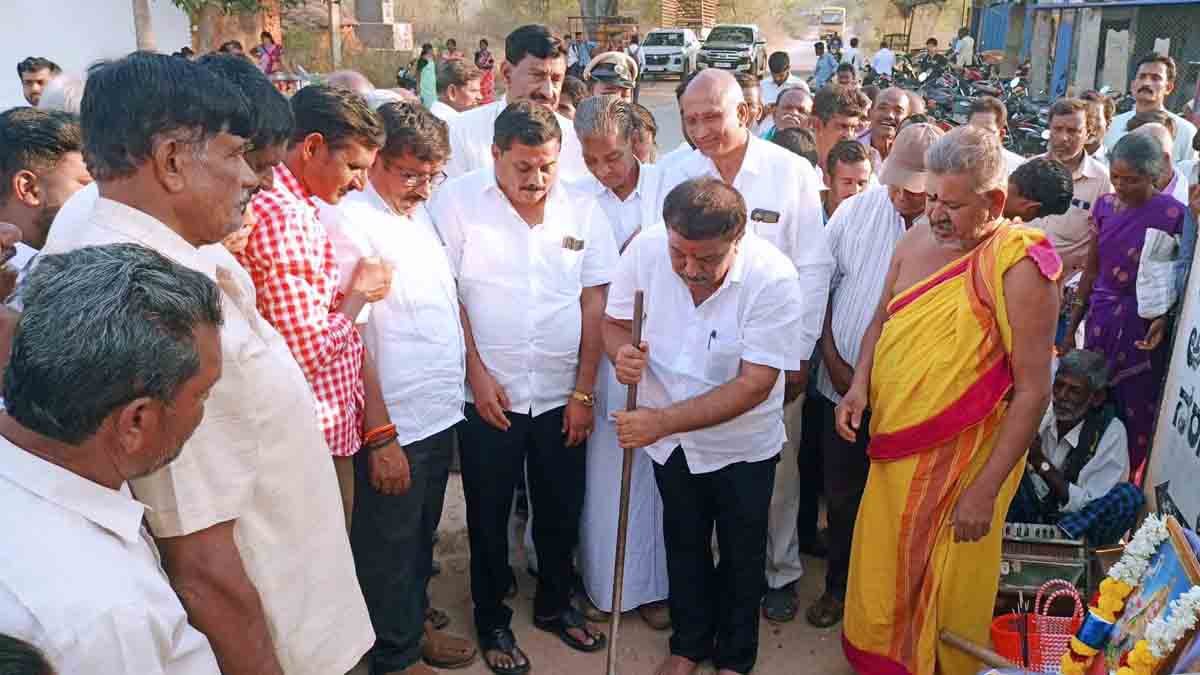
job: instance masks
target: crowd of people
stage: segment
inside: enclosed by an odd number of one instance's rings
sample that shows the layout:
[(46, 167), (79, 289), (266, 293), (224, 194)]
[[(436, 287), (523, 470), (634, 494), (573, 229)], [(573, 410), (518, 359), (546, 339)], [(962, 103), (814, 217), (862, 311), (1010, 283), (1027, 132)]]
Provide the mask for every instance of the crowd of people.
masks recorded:
[[(720, 675), (751, 672), (758, 658), (760, 619), (794, 621), (804, 554), (827, 558), (824, 592), (803, 614), (814, 627), (843, 625), (842, 650), (857, 672), (976, 673), (977, 661), (937, 640), (943, 629), (984, 645), (997, 590), (1004, 520), (1056, 524), (1065, 536), (1112, 544), (1134, 523), (1173, 326), (1193, 255), (1200, 198), (1195, 126), (1164, 108), (1177, 80), (1172, 59), (1150, 55), (1137, 63), (1135, 111), (1119, 117), (1099, 93), (1053, 102), (1047, 154), (1025, 159), (1003, 148), (1008, 114), (998, 99), (977, 100), (967, 125), (948, 131), (930, 121), (916, 92), (859, 86), (863, 56), (852, 38), (848, 68), (819, 63), (815, 88), (793, 75), (787, 53), (771, 54), (767, 79), (702, 69), (676, 88), (683, 143), (658, 156), (654, 114), (637, 102), (639, 51), (526, 25), (508, 34), (498, 69), (484, 39), (470, 63), (453, 42), (421, 50), (416, 90), (377, 88), (359, 73), (344, 70), (286, 96), (271, 78), (283, 51), (266, 32), (254, 61), (232, 48), (200, 57), (137, 52), (71, 77), (43, 57), (17, 64), (28, 105), (0, 112), (0, 239), (6, 258), (0, 319), (4, 412), (0, 417), (0, 536), (16, 545), (0, 563), (0, 654), (24, 673), (428, 674), (479, 660), (500, 675), (520, 675), (536, 667), (511, 628), (518, 559), (537, 573), (532, 623), (581, 653), (604, 650), (607, 613), (636, 610), (652, 628), (672, 631), (659, 675), (688, 675), (710, 660)], [(474, 640), (453, 634), (429, 589), (435, 540), (454, 454), (459, 455), (466, 508)], [(612, 607), (623, 448), (634, 450), (621, 607)], [(529, 500), (523, 558), (515, 555), (514, 494)], [(624, 405), (629, 385), (639, 385), (636, 409)]]

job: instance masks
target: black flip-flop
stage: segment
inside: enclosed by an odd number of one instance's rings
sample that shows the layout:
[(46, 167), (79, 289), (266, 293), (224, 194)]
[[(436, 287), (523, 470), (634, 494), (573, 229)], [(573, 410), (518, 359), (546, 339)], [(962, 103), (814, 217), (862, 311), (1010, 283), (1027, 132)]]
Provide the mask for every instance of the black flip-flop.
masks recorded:
[[(552, 617), (534, 617), (534, 626), (540, 629), (555, 634), (568, 646), (580, 652), (591, 653), (604, 649), (607, 644), (606, 634), (594, 631), (588, 626), (585, 617), (573, 606)], [(578, 629), (588, 634), (592, 639), (590, 644), (581, 641), (570, 634), (569, 629)]]
[[(518, 647), (514, 636), (509, 628), (498, 628), (480, 636), (480, 651), (484, 661), (491, 671), (497, 675), (525, 675), (531, 671), (531, 663), (527, 655)], [(525, 663), (507, 668), (496, 665), (488, 656), (488, 652), (499, 652), (507, 656), (515, 662), (520, 658)]]

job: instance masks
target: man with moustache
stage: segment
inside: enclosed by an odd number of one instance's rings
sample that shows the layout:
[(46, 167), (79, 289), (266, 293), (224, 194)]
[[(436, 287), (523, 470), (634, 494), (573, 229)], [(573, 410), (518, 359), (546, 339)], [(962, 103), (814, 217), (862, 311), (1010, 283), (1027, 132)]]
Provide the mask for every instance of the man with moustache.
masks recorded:
[[(739, 192), (745, 201), (748, 218), (747, 229), (769, 242), (793, 262), (799, 278), (798, 291), (803, 312), (798, 331), (791, 336), (802, 354), (812, 355), (819, 334), (833, 264), (823, 230), (819, 180), (812, 166), (805, 159), (749, 133), (749, 110), (737, 81), (727, 72), (710, 69), (697, 74), (680, 100), (685, 130), (697, 149), (669, 170), (665, 185), (673, 187), (689, 179), (708, 176), (721, 179)], [(795, 529), (799, 504), (799, 468), (791, 445), (775, 476), (770, 519), (766, 575), (770, 605), (784, 611), (771, 613), (780, 618), (794, 617), (794, 586), (804, 571), (799, 556), (801, 544)], [(807, 358), (798, 370), (787, 374), (785, 417), (790, 420), (789, 439), (799, 439), (800, 411), (808, 374)]]
[[(9, 264), (23, 278), (31, 262), (45, 243), (56, 215), (71, 196), (93, 182), (82, 156), (82, 138), (77, 117), (63, 112), (50, 112), (27, 107), (18, 107), (0, 113), (0, 225), (15, 226), (17, 233), (6, 227), (9, 236), (16, 233), (21, 241), (13, 242), (16, 252)], [(9, 278), (9, 286), (20, 278)]]
[[(148, 475), (175, 461), (204, 415), (205, 401), (222, 371), (220, 340), (221, 295), (212, 280), (141, 246), (124, 244), (92, 247), (42, 258), (25, 287), (28, 309), (22, 314), (4, 380), (5, 412), (0, 418), (0, 531), (7, 549), (0, 567), (0, 632), (36, 645), (58, 669), (38, 672), (185, 675), (216, 675), (220, 672), (209, 641), (189, 623), (183, 606), (164, 575), (154, 545), (142, 529), (146, 505), (129, 496), (128, 481)], [(7, 658), (0, 658), (7, 673), (26, 672)]]
[(1090, 218), (1092, 208), (1101, 195), (1111, 193), (1113, 189), (1107, 167), (1084, 150), (1088, 136), (1087, 119), (1087, 102), (1069, 98), (1056, 101), (1049, 109), (1050, 136), (1047, 153), (1039, 157), (1060, 161), (1072, 175), (1073, 195), (1070, 208), (1064, 214), (1044, 216), (1037, 226), (1047, 233), (1064, 262), (1064, 278), (1069, 279), (1084, 268), (1086, 261), (1091, 229)]
[(465, 420), (459, 427), (462, 471), (471, 554), (471, 581), (475, 623), (485, 661), (496, 673), (526, 673), (532, 666), (511, 632), (512, 611), (504, 603), (513, 576), (508, 561), (508, 518), (518, 475), (525, 466), (539, 570), (532, 617), (536, 627), (553, 633), (571, 648), (590, 653), (604, 648), (606, 641), (571, 604), (572, 554), (577, 544), (585, 481), (586, 441), (593, 428), (597, 370), (602, 350), (600, 330), (606, 288), (617, 259), (617, 247), (603, 210), (592, 196), (563, 183), (558, 176), (562, 132), (553, 111), (531, 101), (512, 102), (494, 121), (493, 165), (449, 181), (439, 191), (431, 212), (444, 239), (456, 279), (466, 346), (468, 397)]
[(1165, 109), (1166, 98), (1175, 91), (1177, 72), (1176, 63), (1171, 57), (1158, 54), (1150, 54), (1140, 59), (1137, 64), (1135, 78), (1130, 88), (1135, 96), (1135, 105), (1134, 109), (1113, 117), (1104, 140), (1105, 152), (1110, 152), (1120, 138), (1128, 132), (1127, 125), (1136, 114), (1147, 111), (1165, 110), (1175, 123), (1175, 133), (1173, 156), (1178, 162), (1194, 159), (1197, 153), (1192, 147), (1192, 141), (1197, 129), (1191, 122)]
[[(673, 628), (669, 657), (658, 667), (657, 675), (689, 675), (710, 658), (720, 675), (751, 672), (759, 647), (759, 608), (772, 489), (786, 432), (780, 414), (784, 399), (784, 372), (798, 370), (810, 351), (795, 340), (805, 318), (794, 265), (770, 243), (748, 230), (747, 205), (737, 190), (715, 177), (687, 180), (668, 193), (662, 213), (666, 224), (637, 236), (622, 257), (610, 293), (604, 323), (604, 344), (621, 384), (640, 384), (636, 410), (615, 412), (618, 439), (623, 448), (643, 448), (651, 458), (664, 505), (663, 530), (666, 543)], [(644, 290), (646, 311), (641, 344), (633, 344), (634, 295)], [(714, 527), (720, 550), (720, 566), (714, 566), (712, 542)]]
[(994, 135), (967, 125), (942, 136), (925, 154), (928, 223), (916, 223), (897, 243), (874, 317), (866, 330), (850, 384), (835, 412), (837, 432), (848, 443), (856, 442), (870, 409), (869, 473), (855, 524), (842, 643), (850, 664), (859, 672), (975, 673), (980, 665), (973, 657), (938, 641), (944, 629), (980, 644), (987, 640), (999, 574), (1003, 518), (1021, 477), (1020, 463), (1050, 400), (1051, 364), (1061, 262), (1043, 233), (1003, 221), (1006, 181), (1000, 144)]
[(857, 140), (870, 149), (872, 164), (876, 167), (881, 167), (882, 163), (888, 156), (898, 133), (898, 128), (901, 121), (908, 116), (909, 108), (908, 98), (904, 91), (898, 87), (889, 87), (878, 94), (870, 111), (870, 125), (866, 131), (859, 135)]
[(351, 191), (363, 189), (366, 174), (385, 138), (382, 123), (361, 97), (345, 89), (317, 85), (304, 88), (290, 100), (295, 124), (284, 161), (275, 167), (275, 187), (255, 194), (251, 207), (257, 222), (238, 258), (254, 280), (258, 310), (283, 336), (308, 379), (319, 404), (319, 417), (337, 472), (348, 531), (354, 504), (354, 456), (361, 448), (370, 450), (370, 480), (376, 491), (395, 495), (409, 489), (409, 468), (380, 392), (377, 372), (352, 322), (366, 305), (384, 298), (390, 287), (391, 269), (377, 258), (364, 258), (355, 268), (349, 287), (343, 291), (337, 262), (325, 228), (318, 219), (315, 198), (333, 205)]
[(1095, 351), (1075, 350), (1063, 356), (1059, 361), (1054, 380), (1052, 405), (1042, 418), (1037, 435), (1030, 446), (1024, 474), (1007, 516), (1009, 522), (1034, 523), (1055, 525), (1071, 538), (1083, 539), (1100, 546), (1113, 544), (1133, 526), (1144, 499), (1140, 488), (1129, 482), (1129, 458), (1126, 429), (1108, 398), (1108, 370), (1105, 357)]
[[(613, 96), (587, 98), (578, 108), (574, 123), (591, 177), (577, 185), (595, 198), (608, 219), (614, 244), (622, 251), (637, 234), (661, 221), (662, 175), (656, 166), (639, 162), (634, 154), (635, 105)], [(612, 414), (624, 407), (625, 388), (616, 381), (610, 360), (600, 360), (595, 411), (595, 429), (587, 443), (587, 476), (580, 541), (580, 573), (590, 606), (583, 609), (611, 612), (613, 557), (616, 544), (618, 503), (622, 471), (619, 448)], [(656, 630), (671, 626), (665, 601), (668, 593), (665, 551), (662, 536), (662, 501), (653, 479), (652, 462), (643, 451), (634, 454), (630, 499), (630, 518), (627, 538), (622, 612), (637, 608), (643, 619)]]
[(762, 136), (763, 140), (774, 141), (776, 133), (788, 129), (810, 129), (813, 106), (813, 99), (807, 88), (791, 87), (782, 91), (778, 96), (776, 104), (772, 108), (772, 126)]
[[(495, 119), (513, 102), (529, 101), (555, 113), (561, 131), (562, 143), (559, 171), (564, 180), (575, 180), (587, 176), (578, 141), (570, 121), (557, 113), (561, 90), (566, 73), (565, 47), (559, 38), (551, 34), (545, 26), (535, 24), (519, 27), (507, 36), (505, 44), (505, 60), (501, 63), (500, 74), (506, 85), (506, 94), (493, 103), (465, 112), (451, 123), (450, 134), (452, 153), (445, 170), (449, 177), (454, 178), (481, 168), (490, 168), (494, 162), (492, 151)], [(586, 44), (577, 34), (576, 43), (582, 52)], [(590, 57), (581, 64), (590, 63)]]
[[(844, 609), (854, 525), (866, 480), (869, 463), (866, 451), (869, 435), (863, 427), (851, 443), (834, 433), (834, 408), (849, 388), (863, 335), (872, 320), (884, 289), (886, 270), (899, 241), (924, 214), (929, 175), (925, 165), (925, 153), (943, 134), (931, 124), (914, 124), (900, 132), (880, 173), (880, 184), (846, 200), (832, 215), (825, 229), (836, 265), (819, 347), (821, 361), (808, 414), (821, 436), (813, 443), (820, 455), (805, 464), (822, 468), (817, 483), (827, 500), (828, 540), (827, 568), (824, 594), (807, 609), (805, 616), (810, 625), (825, 628), (840, 622)], [(862, 151), (865, 147), (858, 143), (844, 141), (834, 148), (853, 143)]]
[(381, 258), (392, 270), (390, 293), (357, 317), (367, 352), (376, 365), (382, 396), (409, 464), (411, 486), (403, 495), (376, 490), (371, 480), (371, 453), (355, 454), (355, 503), (351, 542), (359, 578), (377, 637), (369, 658), (372, 673), (433, 674), (431, 667), (460, 668), (473, 662), (477, 653), (470, 641), (441, 632), (427, 621), (428, 585), (433, 563), (433, 539), (441, 516), (452, 453), (454, 425), (463, 419), (465, 375), (464, 346), (454, 280), (442, 243), (424, 206), (434, 189), (446, 178), (442, 170), (450, 151), (446, 124), (418, 103), (388, 103), (377, 110), (386, 132), (386, 141), (376, 157), (363, 190), (350, 193), (335, 206), (321, 205), (318, 218), (329, 232), (345, 287), (363, 258)]
[(222, 375), (207, 401), (207, 414), (178, 461), (131, 483), (135, 497), (149, 507), (145, 517), (160, 549), (165, 570), (188, 613), (189, 622), (207, 636), (223, 673), (324, 675), (349, 672), (369, 648), (373, 635), (338, 508), (338, 487), (329, 465), (329, 447), (318, 423), (318, 409), (309, 384), (282, 336), (256, 312), (252, 279), (219, 242), (239, 227), (258, 178), (242, 157), (255, 131), (254, 118), (239, 88), (198, 64), (170, 56), (139, 52), (103, 66), (90, 75), (81, 114), (85, 161), (98, 186), (99, 198), (86, 217), (54, 224), (42, 253), (51, 254), (92, 245), (137, 242), (217, 282), (225, 319), (221, 329)]
[(818, 175), (823, 171), (819, 168), (824, 166), (830, 149), (837, 143), (844, 140), (854, 140), (861, 122), (867, 115), (867, 111), (862, 106), (856, 89), (836, 85), (832, 85), (819, 90), (814, 98), (812, 119), (818, 154)]

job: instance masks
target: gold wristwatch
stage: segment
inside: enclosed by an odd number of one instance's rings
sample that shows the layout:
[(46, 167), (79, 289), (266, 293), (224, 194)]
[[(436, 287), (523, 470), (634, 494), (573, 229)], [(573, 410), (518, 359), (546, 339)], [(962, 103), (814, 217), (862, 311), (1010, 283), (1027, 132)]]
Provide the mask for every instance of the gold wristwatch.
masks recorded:
[(571, 399), (579, 402), (588, 407), (593, 407), (595, 402), (594, 395), (575, 390), (571, 392)]

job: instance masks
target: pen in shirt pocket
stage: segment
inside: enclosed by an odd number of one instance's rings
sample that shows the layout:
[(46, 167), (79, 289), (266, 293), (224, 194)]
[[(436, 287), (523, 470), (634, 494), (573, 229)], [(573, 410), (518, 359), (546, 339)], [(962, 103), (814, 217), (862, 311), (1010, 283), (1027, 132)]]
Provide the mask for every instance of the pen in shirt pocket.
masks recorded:
[(712, 341), (717, 338), (717, 331), (713, 328), (708, 339), (707, 349), (711, 351)]

